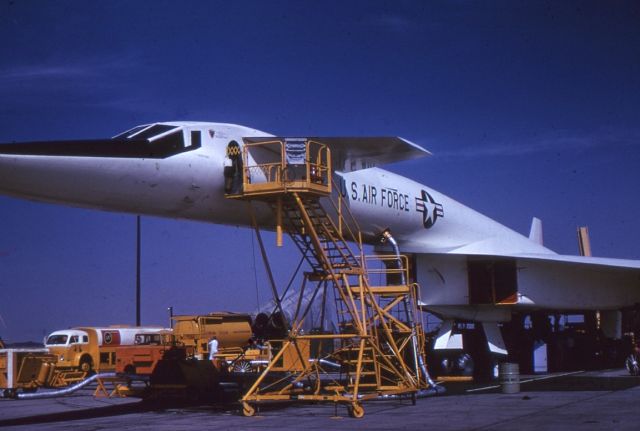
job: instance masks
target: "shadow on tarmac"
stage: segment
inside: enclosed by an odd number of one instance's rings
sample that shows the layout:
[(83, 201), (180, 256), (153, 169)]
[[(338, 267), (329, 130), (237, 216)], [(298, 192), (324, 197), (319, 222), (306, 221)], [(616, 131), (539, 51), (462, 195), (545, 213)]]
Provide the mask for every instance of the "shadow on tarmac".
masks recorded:
[[(83, 408), (68, 411), (49, 413), (9, 419), (0, 420), (0, 428), (7, 426), (28, 425), (62, 422), (85, 419), (117, 416), (129, 414), (151, 412), (155, 411), (159, 412), (171, 409), (191, 409), (203, 406), (201, 402), (187, 402), (172, 400), (164, 401), (150, 400), (141, 400), (138, 402), (125, 404)], [(231, 405), (206, 405), (207, 409), (211, 411), (218, 411), (223, 412), (235, 409), (239, 411), (239, 406)]]
[[(236, 402), (229, 403), (207, 402), (202, 400), (186, 401), (173, 399), (153, 400), (148, 399), (129, 403), (95, 407), (83, 407), (78, 409), (32, 415), (7, 419), (0, 419), (0, 428), (7, 426), (46, 424), (52, 424), (78, 420), (105, 417), (113, 417), (130, 414), (153, 412), (165, 412), (169, 410), (178, 409), (189, 411), (200, 411), (204, 409), (212, 413), (240, 415), (240, 405)], [(551, 376), (521, 376), (521, 392), (588, 391), (618, 391), (640, 386), (640, 378), (626, 375), (590, 375), (590, 373), (578, 373), (569, 375)], [(457, 395), (473, 396), (480, 393), (501, 393), (501, 388), (498, 381), (487, 384), (483, 384), (471, 382), (449, 382), (444, 385), (447, 390), (445, 394), (438, 395), (438, 397)], [(277, 414), (278, 410), (286, 410), (292, 404), (284, 403), (271, 403), (259, 406), (261, 412), (271, 412)], [(3, 402), (21, 403), (21, 401), (7, 400)]]
[[(520, 392), (546, 392), (563, 391), (567, 392), (582, 391), (616, 391), (629, 389), (640, 385), (640, 377), (636, 376), (625, 375), (607, 376), (608, 375), (598, 376), (590, 375), (590, 373), (579, 372), (566, 375), (550, 376), (520, 376)], [(474, 393), (501, 393), (500, 381), (496, 381), (480, 383), (472, 382), (450, 382), (445, 384), (447, 391), (445, 395), (471, 395)]]

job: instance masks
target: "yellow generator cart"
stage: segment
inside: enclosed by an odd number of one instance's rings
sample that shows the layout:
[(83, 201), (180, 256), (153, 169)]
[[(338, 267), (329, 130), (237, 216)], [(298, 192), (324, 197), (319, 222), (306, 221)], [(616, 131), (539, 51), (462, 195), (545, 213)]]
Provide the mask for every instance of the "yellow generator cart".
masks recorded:
[(35, 391), (40, 386), (44, 386), (49, 380), (55, 368), (56, 356), (48, 353), (47, 349), (0, 349), (0, 390), (4, 397), (14, 397), (19, 389), (26, 391)]

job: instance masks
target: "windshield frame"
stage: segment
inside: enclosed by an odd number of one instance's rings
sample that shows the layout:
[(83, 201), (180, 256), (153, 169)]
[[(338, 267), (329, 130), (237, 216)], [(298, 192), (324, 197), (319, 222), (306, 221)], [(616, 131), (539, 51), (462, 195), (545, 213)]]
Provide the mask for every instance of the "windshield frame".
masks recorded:
[[(67, 345), (69, 339), (69, 335), (67, 334), (51, 334), (47, 339), (45, 343), (47, 345), (55, 345), (53, 346)], [(60, 340), (64, 340), (62, 342), (58, 341)]]

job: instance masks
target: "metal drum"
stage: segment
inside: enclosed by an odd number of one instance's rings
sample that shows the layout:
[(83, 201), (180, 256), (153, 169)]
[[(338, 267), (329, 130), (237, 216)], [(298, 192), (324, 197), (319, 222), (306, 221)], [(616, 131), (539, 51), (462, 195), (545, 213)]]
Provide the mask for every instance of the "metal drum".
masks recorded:
[(506, 394), (511, 394), (520, 392), (519, 364), (515, 363), (501, 363), (499, 367), (499, 375), (502, 392)]

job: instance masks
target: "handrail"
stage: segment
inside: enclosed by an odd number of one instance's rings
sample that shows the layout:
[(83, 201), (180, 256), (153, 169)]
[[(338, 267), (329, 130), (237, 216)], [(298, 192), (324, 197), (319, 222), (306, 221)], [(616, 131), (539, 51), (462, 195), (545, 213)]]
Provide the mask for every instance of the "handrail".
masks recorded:
[[(304, 162), (299, 164), (288, 163), (286, 155), (286, 140), (273, 140), (264, 142), (246, 143), (243, 148), (243, 167), (242, 171), (243, 188), (245, 192), (262, 191), (266, 188), (271, 189), (270, 185), (274, 187), (272, 191), (285, 190), (289, 187), (304, 188), (330, 194), (332, 186), (330, 149), (320, 142), (306, 139)], [(249, 153), (251, 148), (266, 148), (272, 155), (271, 160), (279, 158), (279, 160), (262, 163), (249, 163)], [(298, 170), (296, 175), (296, 167), (305, 170), (303, 174)], [(299, 174), (303, 178), (296, 178)]]
[[(356, 231), (360, 234), (360, 227), (352, 212), (351, 212), (346, 200), (342, 195), (340, 191), (338, 191), (338, 206), (334, 201), (333, 197), (330, 197), (329, 201), (330, 201), (339, 218), (347, 221), (346, 226), (349, 237), (350, 236), (351, 240), (357, 243), (362, 255), (362, 243), (360, 235), (356, 236), (356, 235), (351, 228), (350, 223), (352, 223)], [(346, 215), (348, 215), (349, 220), (343, 216), (343, 211), (342, 207), (346, 209)]]
[(402, 267), (398, 268), (390, 267), (385, 264), (385, 268), (368, 268), (368, 274), (405, 274), (405, 278), (407, 281), (409, 277), (408, 264), (408, 260), (407, 256), (403, 255), (398, 256), (394, 255), (368, 255), (364, 257), (366, 261), (376, 261), (384, 263), (388, 261), (389, 262), (397, 262), (400, 257), (402, 265)]

